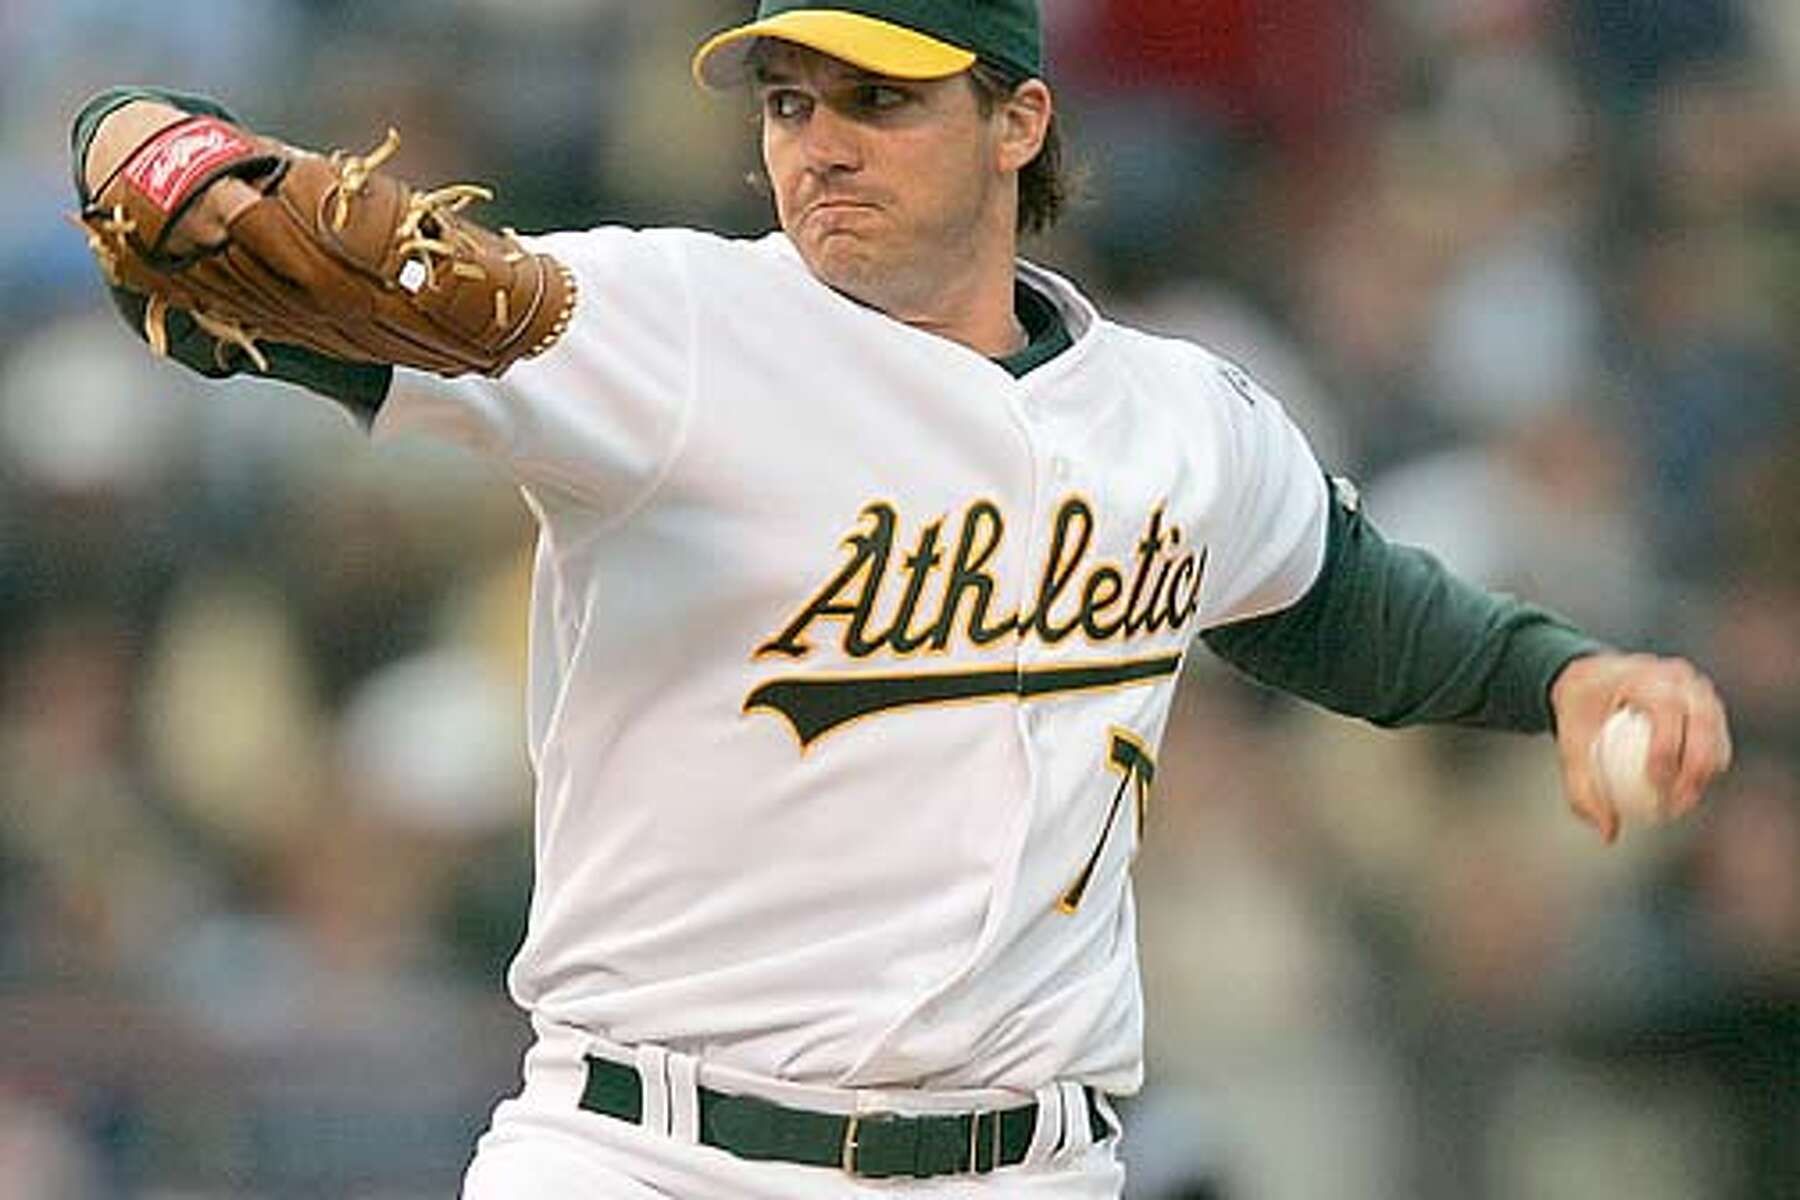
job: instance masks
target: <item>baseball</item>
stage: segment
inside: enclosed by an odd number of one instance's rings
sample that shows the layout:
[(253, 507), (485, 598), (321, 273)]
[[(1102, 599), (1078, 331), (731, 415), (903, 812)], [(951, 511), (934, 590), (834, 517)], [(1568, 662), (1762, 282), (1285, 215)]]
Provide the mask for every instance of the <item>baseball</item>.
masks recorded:
[(1662, 795), (1649, 778), (1648, 763), (1651, 722), (1642, 711), (1622, 707), (1608, 718), (1594, 741), (1592, 752), (1596, 774), (1605, 793), (1622, 817), (1630, 821), (1654, 823), (1666, 819)]

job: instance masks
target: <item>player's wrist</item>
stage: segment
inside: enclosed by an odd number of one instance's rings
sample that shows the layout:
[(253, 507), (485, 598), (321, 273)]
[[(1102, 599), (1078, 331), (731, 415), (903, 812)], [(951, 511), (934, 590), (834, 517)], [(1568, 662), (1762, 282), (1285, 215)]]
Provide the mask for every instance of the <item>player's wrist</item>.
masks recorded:
[(118, 170), (133, 151), (160, 130), (189, 117), (188, 113), (171, 105), (152, 100), (131, 100), (115, 108), (101, 119), (86, 148), (80, 167), (88, 196), (95, 195)]
[(1577, 710), (1600, 710), (1612, 707), (1619, 682), (1635, 668), (1655, 660), (1651, 655), (1605, 651), (1581, 655), (1573, 659), (1558, 672), (1550, 687), (1550, 698), (1553, 710), (1559, 718)]

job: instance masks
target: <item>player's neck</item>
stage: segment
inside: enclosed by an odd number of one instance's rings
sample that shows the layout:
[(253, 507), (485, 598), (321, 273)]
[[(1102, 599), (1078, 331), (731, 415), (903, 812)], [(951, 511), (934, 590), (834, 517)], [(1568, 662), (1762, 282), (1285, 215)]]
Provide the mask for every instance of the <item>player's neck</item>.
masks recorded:
[(968, 264), (934, 293), (930, 305), (919, 310), (891, 313), (906, 324), (959, 343), (989, 358), (1001, 358), (1022, 350), (1028, 339), (1015, 311), (1015, 244), (1009, 240), (992, 244), (995, 248), (987, 255)]
[(905, 320), (906, 324), (959, 343), (989, 358), (1003, 358), (1019, 352), (1027, 343), (1028, 337), (1015, 312), (1012, 285), (1009, 280), (1006, 293), (1006, 304), (1003, 310), (973, 314), (968, 317), (921, 317)]

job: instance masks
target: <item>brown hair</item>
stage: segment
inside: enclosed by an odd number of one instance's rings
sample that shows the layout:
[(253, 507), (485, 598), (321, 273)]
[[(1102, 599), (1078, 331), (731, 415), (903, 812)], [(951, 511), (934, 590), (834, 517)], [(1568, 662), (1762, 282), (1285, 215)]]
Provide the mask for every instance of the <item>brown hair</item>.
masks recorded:
[[(1018, 232), (1026, 235), (1046, 232), (1055, 225), (1070, 203), (1074, 186), (1066, 168), (1064, 148), (1057, 116), (1053, 112), (1040, 153), (1019, 171)], [(968, 74), (983, 116), (989, 116), (1025, 82), (1015, 73), (984, 60), (977, 62)]]

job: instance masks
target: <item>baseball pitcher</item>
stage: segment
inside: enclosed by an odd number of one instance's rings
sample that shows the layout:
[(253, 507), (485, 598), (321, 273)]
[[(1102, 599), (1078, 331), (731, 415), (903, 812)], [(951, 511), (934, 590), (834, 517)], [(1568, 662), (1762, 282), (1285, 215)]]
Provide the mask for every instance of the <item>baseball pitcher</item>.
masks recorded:
[(209, 376), (271, 375), (337, 398), (381, 439), (418, 431), (463, 444), (509, 470), (537, 521), (527, 736), (536, 779), (536, 892), (509, 986), (536, 1029), (519, 1094), (500, 1104), (466, 1174), (466, 1198), (1117, 1197), (1122, 1186), (1113, 1098), (1140, 1086), (1142, 1017), (1129, 875), (1175, 684), (1197, 641), (1272, 686), (1383, 725), (1440, 722), (1556, 734), (1571, 809), (1610, 842), (1620, 816), (1588, 750), (1613, 711), (1634, 708), (1649, 722), (1648, 773), (1671, 816), (1689, 811), (1731, 755), (1725, 717), (1711, 685), (1685, 662), (1611, 652), (1544, 611), (1465, 586), (1419, 552), (1388, 544), (1320, 465), (1276, 398), (1208, 350), (1114, 324), (1071, 281), (1019, 258), (1019, 237), (1053, 222), (1061, 202), (1054, 96), (1043, 75), (1036, 0), (762, 0), (754, 20), (707, 40), (692, 63), (701, 86), (752, 93), (779, 229), (755, 240), (610, 226), (531, 237), (483, 229), (469, 214), (480, 188), (413, 189), (386, 169), (394, 138), (365, 153), (312, 154), (247, 129), (216, 102), (154, 89), (116, 89), (92, 100), (75, 122), (75, 168), (89, 239), (120, 309), (155, 350)]

